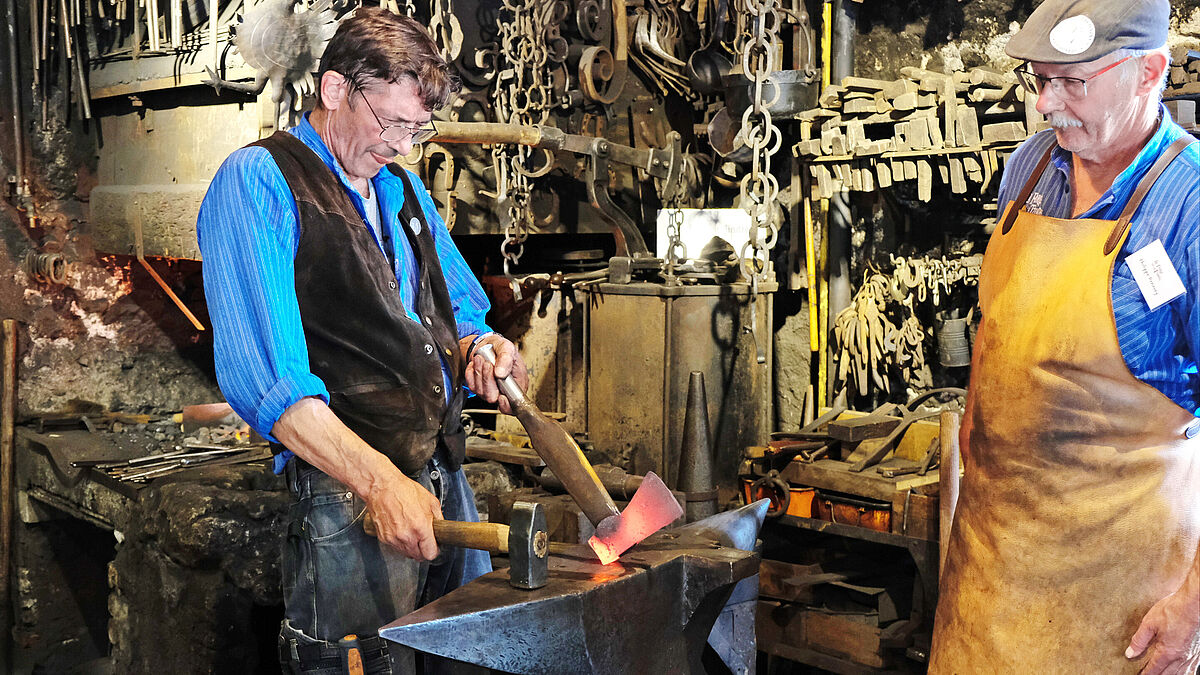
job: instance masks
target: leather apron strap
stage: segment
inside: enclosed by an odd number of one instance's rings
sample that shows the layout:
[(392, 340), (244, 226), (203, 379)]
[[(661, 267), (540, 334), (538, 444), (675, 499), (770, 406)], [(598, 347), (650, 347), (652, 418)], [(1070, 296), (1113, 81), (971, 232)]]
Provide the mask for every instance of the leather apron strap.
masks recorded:
[(1003, 234), (1008, 234), (1016, 219), (1017, 214), (1023, 209), (1034, 188), (1041, 178), (1050, 161), (1053, 151), (1058, 147), (1057, 143), (1052, 143), (1047, 149), (1035, 167), (1016, 198), (1005, 212), (1001, 230)]
[(1153, 185), (1165, 170), (1174, 160), (1180, 154), (1191, 144), (1198, 140), (1188, 134), (1173, 143), (1158, 159), (1139, 183), (1133, 194), (1120, 215), (1114, 228), (1105, 244), (1104, 255), (1108, 255), (1114, 250), (1128, 228), (1134, 215)]

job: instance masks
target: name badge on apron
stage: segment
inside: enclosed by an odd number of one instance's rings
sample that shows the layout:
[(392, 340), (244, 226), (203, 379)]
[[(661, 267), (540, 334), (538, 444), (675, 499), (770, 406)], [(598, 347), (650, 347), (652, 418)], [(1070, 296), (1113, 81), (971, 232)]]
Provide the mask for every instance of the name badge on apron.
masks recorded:
[(1156, 240), (1141, 249), (1129, 255), (1126, 260), (1133, 276), (1147, 303), (1150, 310), (1154, 310), (1163, 304), (1185, 293), (1185, 288), (1176, 270), (1168, 257), (1160, 240)]

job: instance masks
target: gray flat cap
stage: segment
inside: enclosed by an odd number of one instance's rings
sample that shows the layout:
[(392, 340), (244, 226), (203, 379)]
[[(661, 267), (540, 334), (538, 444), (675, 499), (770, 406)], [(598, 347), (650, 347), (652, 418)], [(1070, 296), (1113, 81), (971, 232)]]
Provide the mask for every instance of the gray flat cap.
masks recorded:
[(1093, 61), (1118, 49), (1155, 49), (1166, 45), (1170, 13), (1169, 0), (1045, 0), (1032, 13), (1024, 25), (1007, 43), (1006, 52), (1011, 58), (1035, 62), (1067, 64)]

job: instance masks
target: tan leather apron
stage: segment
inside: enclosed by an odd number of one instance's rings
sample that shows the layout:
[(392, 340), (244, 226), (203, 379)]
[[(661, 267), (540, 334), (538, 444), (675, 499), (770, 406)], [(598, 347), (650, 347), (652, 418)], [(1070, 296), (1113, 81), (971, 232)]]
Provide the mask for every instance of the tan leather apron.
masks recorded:
[(1119, 347), (1109, 291), (1115, 257), (1127, 235), (1129, 220), (1154, 181), (1187, 143), (1173, 145), (1146, 175), (1118, 221), (1054, 219), (1021, 210), (1049, 161), (1049, 150), (993, 234), (986, 251), (979, 287), (983, 319), (976, 341), (966, 413), (960, 437), (965, 471), (943, 575), (929, 672), (938, 674), (1043, 673), (1136, 673), (1143, 663), (1126, 661), (1122, 654), (1148, 608), (1179, 587), (1200, 546), (1200, 437), (1191, 442), (1183, 434), (1194, 416), (1130, 373)]

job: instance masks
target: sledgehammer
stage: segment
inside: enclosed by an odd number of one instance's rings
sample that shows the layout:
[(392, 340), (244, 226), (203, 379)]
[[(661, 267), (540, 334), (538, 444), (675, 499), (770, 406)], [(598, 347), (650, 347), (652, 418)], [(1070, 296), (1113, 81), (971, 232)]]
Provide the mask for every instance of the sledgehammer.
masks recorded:
[[(616, 560), (623, 552), (683, 515), (683, 510), (663, 482), (653, 472), (647, 474), (624, 512), (620, 512), (578, 445), (564, 429), (544, 415), (526, 396), (524, 392), (511, 376), (496, 378), (501, 392), (508, 400), (515, 415), (527, 431), (533, 448), (560, 481), (595, 527), (595, 533), (588, 542), (602, 563), (607, 564)], [(495, 365), (495, 354), (491, 344), (482, 344), (478, 350), (490, 364)]]

